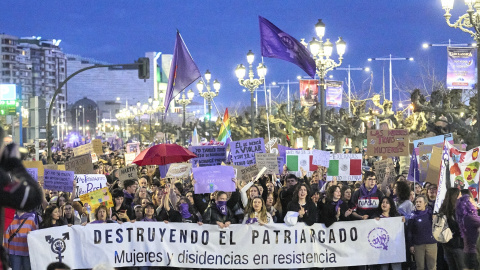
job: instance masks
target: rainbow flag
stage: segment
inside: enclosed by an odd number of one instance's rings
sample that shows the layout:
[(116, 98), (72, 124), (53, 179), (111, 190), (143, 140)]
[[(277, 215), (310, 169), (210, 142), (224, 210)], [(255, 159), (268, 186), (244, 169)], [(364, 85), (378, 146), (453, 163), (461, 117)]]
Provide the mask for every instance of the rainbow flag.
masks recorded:
[(218, 142), (224, 142), (224, 144), (231, 135), (231, 130), (229, 117), (228, 112), (228, 108), (227, 108), (224, 115), (223, 120), (223, 124), (221, 125), (219, 135), (217, 139)]

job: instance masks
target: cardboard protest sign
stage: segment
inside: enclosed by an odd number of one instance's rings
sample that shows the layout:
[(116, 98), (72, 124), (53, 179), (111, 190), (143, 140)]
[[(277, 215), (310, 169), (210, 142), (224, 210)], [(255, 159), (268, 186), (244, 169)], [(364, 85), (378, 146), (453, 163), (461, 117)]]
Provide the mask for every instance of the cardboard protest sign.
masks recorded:
[(44, 169), (56, 170), (60, 170), (65, 171), (65, 165), (63, 164), (45, 164), (44, 167)]
[(138, 179), (137, 168), (138, 167), (134, 165), (132, 166), (127, 166), (119, 169), (119, 179), (122, 183), (125, 180), (130, 179), (134, 179), (134, 180)]
[(106, 187), (107, 180), (105, 175), (101, 174), (76, 174), (75, 173), (74, 178), (76, 182), (75, 197), (74, 201), (78, 201), (81, 195), (86, 194), (95, 190), (102, 189), (100, 188)]
[(105, 188), (98, 189), (85, 194), (80, 195), (80, 200), (83, 204), (88, 203), (92, 208), (91, 210), (93, 211), (101, 205), (104, 205), (109, 208), (114, 206), (113, 203), (112, 197), (107, 187), (103, 187)]
[(44, 166), (42, 162), (43, 161), (22, 161), (22, 165), (23, 164), (25, 168), (36, 168), (38, 171), (38, 177), (43, 177), (44, 175)]
[(286, 162), (288, 171), (294, 173), (298, 176), (300, 176), (301, 168), (306, 172), (308, 176), (311, 176), (313, 172), (317, 170), (318, 166), (313, 164), (313, 150), (286, 150)]
[(135, 159), (137, 155), (137, 153), (133, 152), (131, 153), (124, 153), (125, 160), (125, 164), (128, 165), (132, 164), (132, 163)]
[(197, 163), (200, 167), (211, 166), (215, 166), (219, 165), (226, 160), (226, 146), (220, 146), (207, 145), (203, 146), (190, 146), (188, 149), (196, 155), (197, 157), (190, 160), (194, 167), (197, 167)]
[(258, 167), (256, 164), (252, 165), (247, 167), (239, 166), (237, 170), (238, 170), (240, 175), (241, 175), (241, 178), (238, 178), (238, 175), (237, 178), (245, 181), (251, 181), (253, 177), (255, 177), (258, 173), (259, 172)]
[(257, 167), (262, 168), (262, 167), (266, 167), (267, 169), (266, 174), (278, 174), (279, 172), (278, 164), (277, 155), (273, 153), (255, 153), (256, 163)]
[(422, 145), (434, 145), (438, 147), (443, 147), (443, 144), (446, 139), (450, 144), (453, 144), (453, 136), (452, 132), (447, 134), (439, 135), (440, 136), (429, 137), (413, 141), (413, 146), (418, 156), (419, 154), (419, 147)]
[(74, 173), (73, 171), (64, 171), (45, 169), (44, 172), (44, 188), (50, 190), (58, 191), (71, 192), (73, 191), (73, 187)]
[(395, 170), (394, 164), (391, 158), (388, 158), (383, 160), (377, 161), (374, 162), (376, 178), (378, 184), (381, 184), (386, 180), (388, 185), (395, 182), (396, 175)]
[(89, 154), (92, 152), (93, 152), (93, 147), (92, 143), (86, 143), (88, 144), (81, 145), (77, 147), (73, 148), (74, 156), (78, 156), (82, 155)]
[(333, 179), (333, 176), (336, 176), (338, 181), (362, 181), (362, 154), (331, 154), (328, 171), (327, 172), (327, 180), (329, 181)]
[(328, 168), (330, 159), (330, 152), (326, 151), (318, 150), (313, 150), (313, 159), (312, 164), (315, 165), (322, 166)]
[(97, 155), (102, 155), (104, 154), (103, 149), (103, 145), (101, 139), (93, 139), (91, 145), (92, 143), (92, 151)]
[(93, 169), (92, 158), (90, 153), (87, 154), (73, 157), (69, 160), (65, 162), (65, 169), (68, 171), (74, 171), (76, 175), (77, 174), (91, 174), (93, 173)]
[(192, 170), (194, 178), (196, 182), (195, 187), (195, 194), (211, 193), (215, 191), (220, 190), (226, 192), (231, 192), (235, 191), (235, 183), (231, 180), (235, 177), (233, 167), (219, 165), (221, 166), (197, 167), (193, 167)]
[(265, 147), (263, 138), (257, 138), (253, 139), (249, 139), (240, 141), (234, 141), (230, 142), (230, 152), (232, 156), (232, 160), (234, 165), (241, 166), (248, 166), (252, 165), (256, 163), (255, 158), (255, 153), (265, 153)]
[(430, 160), (432, 152), (434, 146), (432, 145), (420, 145), (418, 148), (419, 156), (418, 154), (418, 159), (419, 173), (420, 173), (419, 177), (419, 181), (424, 183), (427, 177), (427, 174), (430, 162)]
[(26, 168), (26, 170), (31, 176), (31, 177), (37, 181), (38, 181), (38, 168)]
[(183, 178), (188, 177), (191, 172), (192, 166), (192, 164), (190, 163), (175, 163), (171, 164), (166, 175), (166, 178)]
[(442, 158), (442, 151), (443, 147), (444, 146), (440, 147), (433, 146), (427, 173), (427, 176), (425, 180), (427, 182), (437, 185), (440, 173), (441, 164)]
[(382, 130), (367, 130), (367, 138), (368, 142), (367, 149), (367, 154), (370, 156), (409, 156), (409, 133), (407, 129), (387, 129)]

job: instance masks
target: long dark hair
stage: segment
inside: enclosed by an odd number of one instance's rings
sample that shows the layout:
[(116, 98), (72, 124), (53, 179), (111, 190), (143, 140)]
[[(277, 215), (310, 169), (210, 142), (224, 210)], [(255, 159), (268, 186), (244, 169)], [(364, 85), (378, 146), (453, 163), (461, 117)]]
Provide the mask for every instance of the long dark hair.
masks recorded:
[[(48, 228), (53, 226), (53, 224), (52, 213), (53, 213), (55, 209), (59, 209), (57, 205), (49, 205), (45, 210), (42, 218), (43, 220), (41, 224), (41, 227), (44, 228)], [(63, 225), (63, 223), (62, 219), (59, 218), (56, 222), (56, 225)]]
[(384, 200), (386, 199), (390, 205), (389, 217), (394, 217), (398, 216), (398, 213), (395, 204), (394, 200), (390, 197), (385, 196), (381, 198), (380, 203), (377, 209), (378, 214), (380, 215), (384, 212), (383, 211), (381, 206)]
[(446, 192), (445, 198), (442, 203), (441, 208), (440, 206), (439, 212), (445, 214), (446, 216), (451, 218), (451, 217), (455, 218), (455, 210), (457, 199), (461, 191), (457, 188), (448, 188)]
[(409, 200), (410, 196), (410, 189), (409, 184), (403, 181), (397, 181), (399, 182), (395, 182), (396, 188), (396, 194), (399, 199), (399, 204), (403, 203), (405, 201)]
[(326, 199), (330, 201), (333, 201), (333, 197), (335, 192), (337, 188), (341, 190), (339, 186), (337, 185), (331, 185), (328, 189), (326, 195)]
[(298, 194), (301, 187), (305, 187), (307, 191), (306, 202), (312, 202), (311, 197), (311, 191), (309, 187), (309, 186), (304, 183), (299, 183), (295, 189), (293, 195), (292, 201), (298, 204), (299, 200)]

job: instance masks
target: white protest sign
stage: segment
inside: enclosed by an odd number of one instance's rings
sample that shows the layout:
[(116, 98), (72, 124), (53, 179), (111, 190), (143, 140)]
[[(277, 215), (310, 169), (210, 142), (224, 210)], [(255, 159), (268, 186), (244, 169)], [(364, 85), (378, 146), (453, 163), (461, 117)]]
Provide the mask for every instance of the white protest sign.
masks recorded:
[(75, 196), (75, 201), (80, 201), (79, 197), (84, 194), (100, 189), (106, 186), (107, 180), (105, 175), (101, 174), (76, 174), (75, 173), (74, 178), (77, 183), (76, 185)]
[(277, 154), (269, 153), (255, 153), (256, 164), (259, 168), (266, 167), (267, 169), (265, 173), (268, 174), (278, 174), (279, 172), (277, 156)]
[(73, 171), (65, 171), (45, 169), (44, 172), (44, 188), (50, 190), (58, 191), (71, 192), (73, 191), (73, 187), (74, 173)]
[(183, 178), (188, 177), (191, 172), (192, 166), (192, 164), (190, 163), (175, 163), (171, 164), (166, 175), (166, 178)]
[(312, 164), (315, 165), (322, 166), (328, 168), (329, 166), (330, 156), (330, 152), (326, 151), (318, 150), (313, 150), (313, 157)]
[(102, 258), (102, 262), (119, 267), (144, 266), (157, 267), (168, 266), (189, 269), (195, 268), (216, 269), (260, 269), (271, 268), (280, 269), (303, 268), (324, 268), (345, 267), (359, 265), (373, 265), (404, 262), (406, 258), (405, 249), (404, 224), (401, 217), (387, 218), (333, 223), (330, 227), (317, 223), (307, 227), (302, 221), (292, 227), (281, 224), (271, 224), (267, 226), (234, 224), (230, 225), (228, 230), (221, 229), (216, 225), (205, 224), (201, 226), (189, 223), (140, 222), (117, 224), (103, 224), (63, 226), (32, 231), (28, 235), (28, 245), (31, 250), (36, 250), (30, 254), (31, 269), (46, 269), (48, 264), (57, 260), (59, 254), (52, 251), (52, 243), (44, 239), (60, 239), (63, 247), (61, 254), (63, 261), (73, 269), (92, 269), (99, 261), (91, 258)]
[(124, 153), (125, 160), (125, 164), (128, 165), (132, 164), (132, 163), (134, 160), (137, 154), (138, 153), (133, 152), (131, 153)]

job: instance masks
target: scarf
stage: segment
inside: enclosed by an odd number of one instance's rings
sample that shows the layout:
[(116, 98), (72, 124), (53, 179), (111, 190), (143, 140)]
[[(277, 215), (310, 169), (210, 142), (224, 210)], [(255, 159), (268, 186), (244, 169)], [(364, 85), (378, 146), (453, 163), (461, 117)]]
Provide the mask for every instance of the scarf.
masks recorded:
[(124, 198), (127, 199), (131, 199), (132, 201), (131, 206), (133, 209), (134, 203), (133, 204), (134, 197), (135, 196), (131, 194), (125, 190), (124, 191)]
[(216, 204), (218, 210), (222, 215), (226, 216), (227, 214), (227, 208), (226, 203), (228, 202), (224, 201), (217, 201)]
[(335, 212), (336, 214), (338, 210), (343, 202), (340, 198), (337, 202), (333, 202), (335, 205)]
[(376, 185), (369, 191), (366, 189), (365, 184), (362, 184), (360, 187), (360, 192), (361, 190), (362, 197), (370, 197), (374, 194), (376, 193), (377, 189), (377, 185)]
[(186, 219), (191, 217), (192, 216), (190, 212), (189, 211), (189, 207), (187, 203), (181, 203), (180, 206), (180, 211), (182, 218)]
[(255, 218), (249, 218), (246, 220), (246, 224), (253, 224), (258, 222), (258, 220), (255, 216)]

